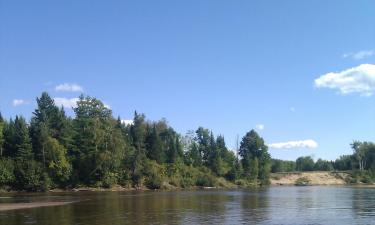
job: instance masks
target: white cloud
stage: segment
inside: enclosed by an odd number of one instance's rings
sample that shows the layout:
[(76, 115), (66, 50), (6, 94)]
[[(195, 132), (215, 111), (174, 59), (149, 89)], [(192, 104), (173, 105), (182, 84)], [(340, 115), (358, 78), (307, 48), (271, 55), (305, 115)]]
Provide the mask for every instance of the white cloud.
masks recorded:
[(265, 125), (263, 124), (257, 124), (256, 127), (256, 129), (260, 130), (264, 130), (265, 129)]
[(134, 121), (132, 120), (121, 120), (121, 124), (122, 123), (126, 125), (133, 125), (134, 123)]
[(351, 58), (355, 60), (360, 60), (365, 58), (370, 57), (375, 55), (375, 51), (373, 50), (365, 50), (361, 51), (352, 53), (346, 53), (341, 56), (344, 58)]
[(291, 141), (278, 143), (274, 143), (267, 145), (271, 148), (276, 149), (287, 149), (300, 148), (304, 148), (313, 149), (318, 147), (318, 143), (315, 141), (310, 139), (310, 140), (295, 141)]
[(22, 99), (14, 99), (12, 102), (13, 106), (15, 107), (23, 105), (29, 104), (29, 102)]
[(290, 107), (290, 109), (288, 109), (292, 112), (295, 112), (296, 110), (296, 108), (294, 107)]
[(356, 67), (351, 68), (340, 72), (332, 72), (325, 74), (321, 76), (315, 80), (315, 86), (318, 88), (323, 88), (338, 89), (341, 94), (359, 93), (362, 96), (370, 96), (374, 93), (375, 89), (375, 65), (371, 64), (363, 64)]
[(66, 83), (58, 85), (55, 88), (56, 91), (60, 91), (73, 92), (83, 92), (83, 87), (77, 84), (73, 83)]
[(53, 99), (55, 100), (54, 101), (56, 105), (60, 107), (63, 106), (65, 108), (70, 108), (77, 107), (77, 100), (78, 102), (79, 98), (70, 98), (72, 99), (64, 98), (57, 97)]

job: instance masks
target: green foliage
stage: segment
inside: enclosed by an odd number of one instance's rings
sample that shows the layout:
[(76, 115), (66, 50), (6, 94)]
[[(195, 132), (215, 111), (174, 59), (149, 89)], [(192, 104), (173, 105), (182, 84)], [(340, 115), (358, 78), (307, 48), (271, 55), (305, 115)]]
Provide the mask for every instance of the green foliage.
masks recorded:
[(147, 153), (148, 158), (152, 159), (150, 160), (155, 160), (159, 163), (163, 163), (165, 160), (165, 154), (160, 136), (157, 131), (156, 125), (155, 124), (148, 135), (147, 134), (146, 141), (146, 145), (148, 150)]
[(240, 146), (239, 153), (242, 158), (241, 162), (243, 167), (244, 173), (245, 178), (255, 182), (259, 180), (261, 184), (267, 184), (269, 181), (269, 175), (271, 168), (271, 160), (270, 156), (268, 152), (268, 148), (265, 144), (263, 139), (258, 135), (256, 131), (252, 130), (246, 134), (243, 138)]
[(144, 172), (144, 174), (146, 178), (145, 184), (148, 188), (153, 189), (160, 189), (162, 186), (165, 174), (165, 168), (154, 161), (148, 161), (146, 164)]
[(4, 156), (3, 155), (3, 146), (5, 141), (4, 139), (4, 135), (5, 125), (6, 125), (0, 112), (0, 157)]
[(200, 173), (197, 178), (196, 183), (197, 186), (206, 187), (216, 187), (218, 185), (217, 180), (213, 175), (206, 173)]
[(296, 170), (299, 171), (313, 171), (314, 169), (315, 164), (314, 161), (311, 156), (308, 156), (304, 157), (299, 157), (296, 161)]
[(112, 112), (99, 100), (93, 97), (81, 95), (74, 110), (75, 116), (71, 118), (66, 116), (63, 108), (59, 109), (48, 93), (44, 92), (37, 100), (37, 107), (34, 112), (29, 126), (24, 118), (16, 116), (14, 120), (5, 121), (0, 114), (0, 185), (12, 187), (19, 190), (37, 191), (57, 187), (91, 186), (108, 188), (118, 184), (128, 187), (132, 186), (139, 187), (145, 186), (152, 189), (179, 187), (187, 188), (197, 186), (230, 186), (226, 179), (233, 182), (244, 177), (250, 183), (259, 183), (264, 184), (268, 182), (271, 165), (269, 155), (263, 141), (255, 131), (251, 131), (245, 136), (241, 148), (242, 154), (239, 160), (234, 153), (227, 148), (223, 135), (216, 136), (207, 129), (200, 127), (188, 137), (179, 135), (164, 119), (156, 122), (147, 121), (144, 115), (135, 112), (132, 124), (123, 124), (121, 118), (114, 119)]
[(314, 170), (321, 171), (332, 171), (334, 170), (333, 163), (333, 162), (325, 160), (319, 159), (315, 162), (314, 169)]
[(352, 170), (352, 162), (353, 160), (351, 155), (344, 155), (335, 160), (334, 164), (334, 168), (337, 170), (343, 171), (346, 170)]
[(13, 157), (18, 160), (29, 160), (33, 159), (33, 155), (31, 141), (29, 136), (29, 132), (27, 124), (24, 118), (16, 116), (15, 121), (11, 121), (7, 130), (6, 135), (6, 141), (5, 139), (7, 151), (5, 151), (7, 156), (9, 156)]
[(68, 181), (70, 177), (72, 169), (71, 165), (67, 158), (67, 151), (64, 146), (61, 145), (57, 140), (57, 139), (50, 137), (48, 137), (45, 145), (46, 149), (46, 154), (47, 172), (48, 170), (50, 176), (54, 181), (54, 182), (58, 184), (62, 184)]
[(250, 159), (249, 168), (249, 174), (247, 178), (248, 178), (252, 181), (257, 181), (259, 173), (259, 162), (257, 157), (253, 157), (255, 158)]
[(210, 153), (210, 139), (209, 130), (202, 127), (199, 127), (196, 132), (196, 136), (195, 139), (198, 145), (198, 147), (201, 157), (202, 155), (202, 160), (203, 164), (207, 166), (208, 164), (208, 160)]
[(195, 167), (199, 167), (202, 166), (202, 157), (197, 143), (193, 142), (189, 147), (188, 151), (185, 154), (185, 161), (187, 165), (191, 165)]
[(28, 160), (26, 161), (16, 161), (15, 164), (15, 168), (14, 172), (15, 176), (15, 186), (18, 190), (37, 191), (41, 191), (48, 190), (51, 184), (48, 175), (46, 175), (43, 171), (41, 164), (33, 160)]
[(15, 179), (14, 172), (14, 164), (13, 160), (9, 159), (0, 159), (0, 188), (1, 188), (5, 186), (10, 186), (14, 183)]
[(295, 161), (288, 161), (276, 159), (272, 159), (271, 162), (271, 171), (272, 173), (285, 172), (291, 172), (296, 170), (296, 165)]
[[(74, 142), (75, 140), (75, 147), (73, 159), (73, 167), (78, 173), (78, 179), (86, 184), (95, 184), (102, 180), (113, 180), (119, 172), (122, 163), (125, 156), (125, 143), (120, 129), (117, 125), (117, 121), (112, 116), (111, 110), (107, 109), (102, 102), (94, 98), (87, 96), (81, 96), (75, 109), (76, 117), (73, 121), (73, 126), (75, 133)], [(113, 173), (117, 174), (114, 176), (111, 174)]]
[(310, 184), (310, 180), (306, 177), (300, 177), (302, 178), (298, 178), (295, 182), (295, 185), (298, 186), (306, 186)]

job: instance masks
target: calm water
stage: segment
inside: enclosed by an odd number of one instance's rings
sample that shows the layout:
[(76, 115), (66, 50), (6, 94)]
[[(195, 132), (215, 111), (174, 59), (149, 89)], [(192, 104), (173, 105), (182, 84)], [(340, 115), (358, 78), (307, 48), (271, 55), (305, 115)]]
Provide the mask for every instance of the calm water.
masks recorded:
[(29, 224), (63, 225), (68, 224), (92, 225), (141, 224), (285, 224), (375, 224), (375, 189), (369, 188), (337, 187), (271, 187), (258, 190), (218, 190), (196, 191), (162, 192), (108, 193), (31, 194), (27, 195), (1, 195), (0, 202), (78, 201), (69, 205), (0, 212), (0, 225)]

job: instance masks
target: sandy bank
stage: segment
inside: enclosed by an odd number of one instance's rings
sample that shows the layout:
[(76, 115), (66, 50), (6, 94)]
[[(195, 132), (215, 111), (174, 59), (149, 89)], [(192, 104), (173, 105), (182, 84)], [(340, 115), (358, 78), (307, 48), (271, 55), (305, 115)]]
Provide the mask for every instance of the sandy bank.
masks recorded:
[(295, 185), (297, 182), (297, 180), (303, 178), (308, 180), (309, 181), (308, 185), (343, 185), (347, 184), (346, 179), (349, 175), (348, 173), (338, 172), (327, 172), (323, 171), (321, 172), (307, 172), (285, 173), (280, 173), (272, 174), (271, 179), (271, 185)]

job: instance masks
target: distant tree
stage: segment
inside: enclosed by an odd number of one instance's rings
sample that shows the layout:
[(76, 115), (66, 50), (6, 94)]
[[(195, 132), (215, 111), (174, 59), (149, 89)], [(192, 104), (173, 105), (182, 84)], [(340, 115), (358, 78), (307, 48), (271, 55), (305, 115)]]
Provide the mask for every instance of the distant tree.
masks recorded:
[(55, 104), (53, 99), (45, 92), (43, 92), (40, 98), (37, 98), (37, 109), (33, 112), (33, 116), (31, 120), (30, 131), (33, 147), (35, 153), (38, 160), (42, 161), (44, 167), (49, 163), (46, 159), (46, 152), (51, 150), (46, 148), (50, 137), (55, 139), (66, 148), (72, 148), (72, 136), (70, 122), (66, 116), (63, 108), (59, 109)]
[(200, 153), (198, 144), (195, 142), (193, 142), (190, 146), (188, 150), (185, 154), (186, 155), (185, 157), (188, 165), (193, 165), (194, 167), (198, 167), (202, 166), (202, 158), (201, 153)]
[(353, 154), (358, 163), (359, 170), (362, 171), (364, 170), (366, 160), (365, 159), (366, 152), (364, 151), (367, 149), (363, 148), (363, 143), (358, 141), (354, 141), (351, 145), (352, 148), (354, 153)]
[(183, 155), (182, 148), (181, 144), (179, 140), (179, 138), (176, 133), (175, 135), (172, 135), (169, 140), (169, 143), (167, 151), (167, 162), (170, 163), (174, 163)]
[(199, 149), (199, 151), (202, 157), (202, 160), (203, 164), (207, 166), (208, 160), (210, 153), (210, 135), (209, 130), (202, 127), (199, 127), (196, 131), (196, 136), (195, 140), (197, 141)]
[(335, 160), (334, 165), (334, 169), (337, 170), (343, 171), (346, 170), (352, 170), (352, 166), (353, 156), (351, 155), (344, 155)]
[(326, 160), (319, 159), (315, 162), (314, 169), (314, 170), (321, 171), (332, 171), (334, 169), (333, 164), (334, 163)]
[(74, 111), (76, 113), (76, 117), (73, 122), (75, 133), (74, 169), (78, 174), (79, 180), (87, 184), (96, 183), (99, 185), (112, 185), (108, 183), (115, 182), (119, 168), (125, 154), (124, 140), (121, 136), (121, 131), (115, 128), (117, 123), (115, 119), (113, 119), (111, 110), (105, 107), (103, 103), (97, 99), (89, 96), (85, 96), (81, 95)]
[(51, 178), (53, 179), (55, 183), (61, 184), (67, 182), (69, 179), (72, 171), (72, 167), (67, 157), (67, 152), (66, 148), (57, 141), (57, 139), (50, 137), (48, 137), (46, 142), (45, 145), (47, 151), (46, 152), (45, 158), (47, 163), (46, 167), (47, 167)]
[(5, 122), (1, 114), (1, 111), (0, 113), (0, 159), (3, 155), (3, 150), (4, 140), (5, 142), (4, 138)]
[[(268, 152), (268, 148), (265, 144), (263, 139), (259, 136), (255, 130), (252, 130), (246, 134), (243, 138), (240, 145), (239, 154), (242, 158), (242, 165), (244, 170), (245, 176), (251, 178), (249, 179), (254, 180), (256, 173), (257, 175), (257, 179), (259, 179), (261, 183), (268, 183), (269, 179), (270, 167), (270, 156)], [(258, 164), (258, 166), (255, 165)]]
[(8, 158), (0, 158), (0, 188), (6, 188), (6, 186), (11, 186), (13, 185), (15, 181), (14, 170), (14, 162), (12, 159)]
[(29, 136), (29, 132), (27, 124), (24, 118), (16, 116), (14, 124), (14, 140), (13, 138), (14, 143), (13, 144), (15, 152), (13, 153), (16, 159), (25, 161), (33, 159), (33, 155), (31, 141)]
[(145, 116), (142, 114), (138, 114), (136, 111), (134, 114), (133, 124), (131, 127), (131, 132), (133, 143), (138, 152), (145, 151), (145, 140), (147, 132), (146, 128), (147, 126), (145, 120)]
[(165, 160), (165, 154), (162, 142), (158, 132), (157, 131), (156, 125), (155, 124), (151, 130), (150, 128), (150, 131), (146, 138), (146, 140), (147, 156), (151, 159), (156, 161), (159, 163), (163, 163)]
[(297, 171), (313, 171), (315, 166), (314, 161), (311, 156), (307, 156), (305, 157), (301, 157), (297, 158), (296, 163), (296, 167)]
[(353, 159), (352, 165), (353, 165), (361, 171), (366, 171), (364, 170), (375, 172), (375, 162), (374, 164), (375, 156), (375, 144), (371, 142), (362, 142), (356, 141), (352, 143), (353, 153), (352, 159)]
[(249, 173), (249, 177), (252, 181), (256, 181), (258, 179), (259, 173), (259, 162), (257, 157), (253, 157), (255, 158), (251, 158), (250, 161), (249, 166), (250, 164)]
[(16, 135), (15, 132), (15, 124), (13, 119), (11, 117), (9, 121), (4, 128), (3, 134), (4, 134), (3, 152), (3, 156), (6, 157), (10, 157), (14, 158), (15, 156), (16, 151), (15, 140)]
[(291, 172), (296, 170), (296, 165), (295, 161), (289, 161), (276, 159), (272, 159), (271, 162), (271, 172), (275, 173), (280, 172)]

